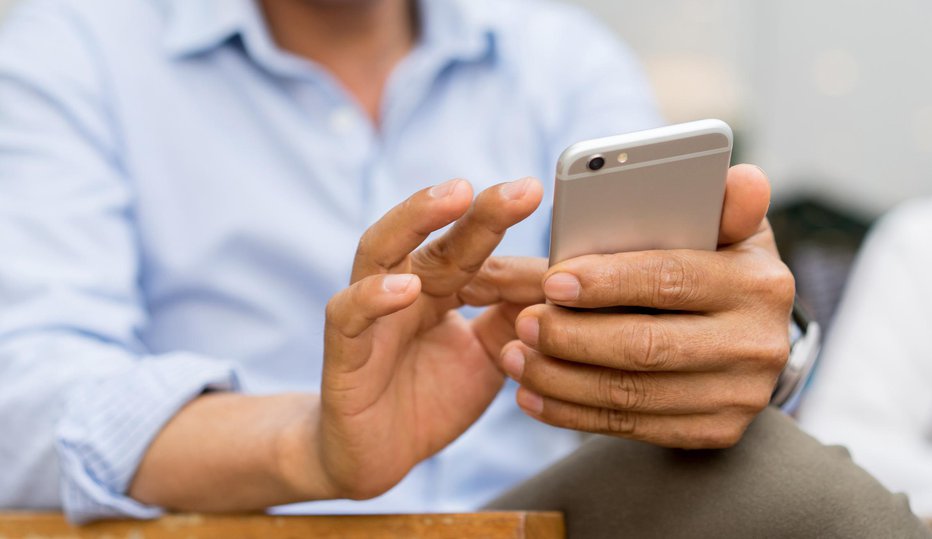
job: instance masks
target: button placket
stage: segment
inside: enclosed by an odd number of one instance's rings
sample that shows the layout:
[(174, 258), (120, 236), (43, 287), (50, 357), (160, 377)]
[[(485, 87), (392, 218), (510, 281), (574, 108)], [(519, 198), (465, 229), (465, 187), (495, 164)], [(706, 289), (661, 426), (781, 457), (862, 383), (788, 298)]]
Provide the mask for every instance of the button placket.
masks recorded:
[(336, 108), (330, 113), (329, 120), (330, 129), (337, 135), (347, 135), (353, 132), (358, 125), (359, 121), (357, 112), (351, 107), (347, 105), (341, 105)]

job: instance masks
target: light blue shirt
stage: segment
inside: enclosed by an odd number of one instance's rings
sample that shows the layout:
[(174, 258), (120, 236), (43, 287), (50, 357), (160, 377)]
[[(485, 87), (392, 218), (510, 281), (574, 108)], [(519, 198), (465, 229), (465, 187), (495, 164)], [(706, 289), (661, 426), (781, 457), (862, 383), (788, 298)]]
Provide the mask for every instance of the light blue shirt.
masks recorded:
[[(533, 0), (422, 0), (422, 32), (417, 46), (393, 72), (383, 97), (381, 126), (375, 128), (336, 80), (319, 66), (276, 48), (252, 0), (31, 0), (13, 9), (0, 32), (0, 463), (0, 507), (63, 508), (75, 522), (110, 516), (154, 517), (161, 512), (126, 497), (127, 487), (150, 441), (179, 408), (206, 389), (236, 390), (255, 394), (318, 390), (320, 376), (325, 302), (346, 284), (359, 235), (388, 209), (418, 189), (454, 177), (468, 178), (477, 189), (531, 174), (549, 182), (558, 152), (576, 140), (656, 126), (660, 122), (643, 77), (630, 52), (593, 18), (572, 7)], [(418, 466), (391, 492), (367, 502), (332, 501), (304, 504), (297, 510), (315, 512), (458, 511), (472, 509), (574, 449), (577, 435), (529, 420), (514, 404), (514, 386), (509, 384), (481, 419), (449, 448)], [(508, 233), (498, 254), (545, 255), (549, 202), (531, 218)]]

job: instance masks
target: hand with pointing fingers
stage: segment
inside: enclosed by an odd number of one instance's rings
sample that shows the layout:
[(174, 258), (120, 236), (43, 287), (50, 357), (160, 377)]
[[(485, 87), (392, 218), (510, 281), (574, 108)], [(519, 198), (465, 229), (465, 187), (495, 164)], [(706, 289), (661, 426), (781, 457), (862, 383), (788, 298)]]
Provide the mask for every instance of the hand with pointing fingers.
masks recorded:
[[(559, 263), (542, 275), (543, 289), (551, 304), (531, 306), (520, 314), (516, 323), (520, 339), (509, 344), (502, 350), (501, 367), (520, 384), (518, 403), (530, 416), (556, 426), (647, 441), (660, 445), (684, 448), (729, 447), (737, 442), (753, 418), (768, 405), (774, 385), (787, 359), (789, 347), (788, 324), (794, 296), (794, 279), (778, 256), (771, 230), (764, 216), (769, 203), (769, 182), (758, 168), (740, 164), (728, 172), (718, 252), (671, 250), (585, 256)], [(648, 314), (632, 312), (623, 314), (586, 310), (620, 306), (656, 309)]]
[[(479, 418), (501, 387), (504, 379), (495, 362), (503, 345), (515, 338), (514, 319), (524, 306), (543, 300), (539, 278), (547, 265), (536, 259), (488, 259), (508, 228), (531, 214), (540, 203), (543, 189), (537, 180), (525, 179), (488, 188), (474, 199), (469, 182), (454, 180), (419, 192), (389, 212), (363, 235), (357, 251), (350, 286), (333, 297), (327, 308), (324, 363), (318, 436), (318, 454), (333, 497), (366, 498), (380, 494), (398, 483), (414, 465), (445, 447)], [(475, 320), (466, 320), (454, 310), (465, 304), (492, 305)], [(438, 239), (421, 246), (429, 234), (452, 223), (452, 227)]]

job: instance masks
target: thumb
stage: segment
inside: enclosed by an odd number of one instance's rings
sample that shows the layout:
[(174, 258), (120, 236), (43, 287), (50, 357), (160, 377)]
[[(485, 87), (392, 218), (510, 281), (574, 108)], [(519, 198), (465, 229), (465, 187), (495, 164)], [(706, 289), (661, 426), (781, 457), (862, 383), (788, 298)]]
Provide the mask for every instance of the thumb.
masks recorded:
[(719, 245), (727, 245), (746, 240), (759, 230), (769, 208), (771, 191), (769, 180), (763, 171), (757, 166), (746, 164), (741, 164), (730, 168), (726, 180), (726, 185), (719, 237)]
[(351, 372), (365, 366), (372, 352), (372, 333), (366, 331), (380, 319), (411, 306), (419, 297), (421, 289), (420, 279), (414, 274), (382, 274), (367, 276), (334, 295), (329, 302), (326, 309), (324, 366), (325, 372)]

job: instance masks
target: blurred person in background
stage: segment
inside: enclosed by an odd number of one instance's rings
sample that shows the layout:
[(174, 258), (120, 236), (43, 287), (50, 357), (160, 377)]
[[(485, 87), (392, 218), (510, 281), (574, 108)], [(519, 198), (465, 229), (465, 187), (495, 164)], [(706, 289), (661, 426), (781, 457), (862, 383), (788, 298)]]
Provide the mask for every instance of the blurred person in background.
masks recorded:
[[(165, 510), (238, 511), (317, 499), (299, 512), (461, 511), (478, 507), (560, 509), (573, 536), (639, 536), (877, 535), (920, 536), (925, 532), (906, 505), (843, 456), (817, 444), (767, 403), (787, 355), (793, 280), (778, 257), (764, 214), (770, 198), (767, 180), (757, 168), (739, 165), (729, 173), (718, 252), (647, 252), (575, 259), (548, 271), (544, 255), (548, 215), (536, 207), (552, 193), (535, 179), (496, 182), (529, 174), (549, 178), (558, 152), (574, 141), (655, 126), (661, 123), (635, 59), (597, 21), (565, 5), (531, 1), (379, 0), (32, 0), (15, 7), (0, 33), (0, 454), (0, 506), (63, 509), (76, 523), (107, 517), (153, 518)], [(558, 308), (635, 305), (680, 311), (679, 315), (599, 314)], [(487, 308), (469, 320), (455, 312), (464, 304)], [(580, 447), (577, 430), (602, 434)], [(728, 451), (678, 452), (671, 448), (723, 448)]]
[(811, 387), (803, 400), (799, 413), (801, 426), (823, 442), (842, 445), (850, 450), (856, 463), (866, 468), (889, 488), (907, 493), (914, 512), (932, 521), (932, 317), (927, 306), (932, 302), (932, 200), (908, 202), (880, 220), (860, 252)]

